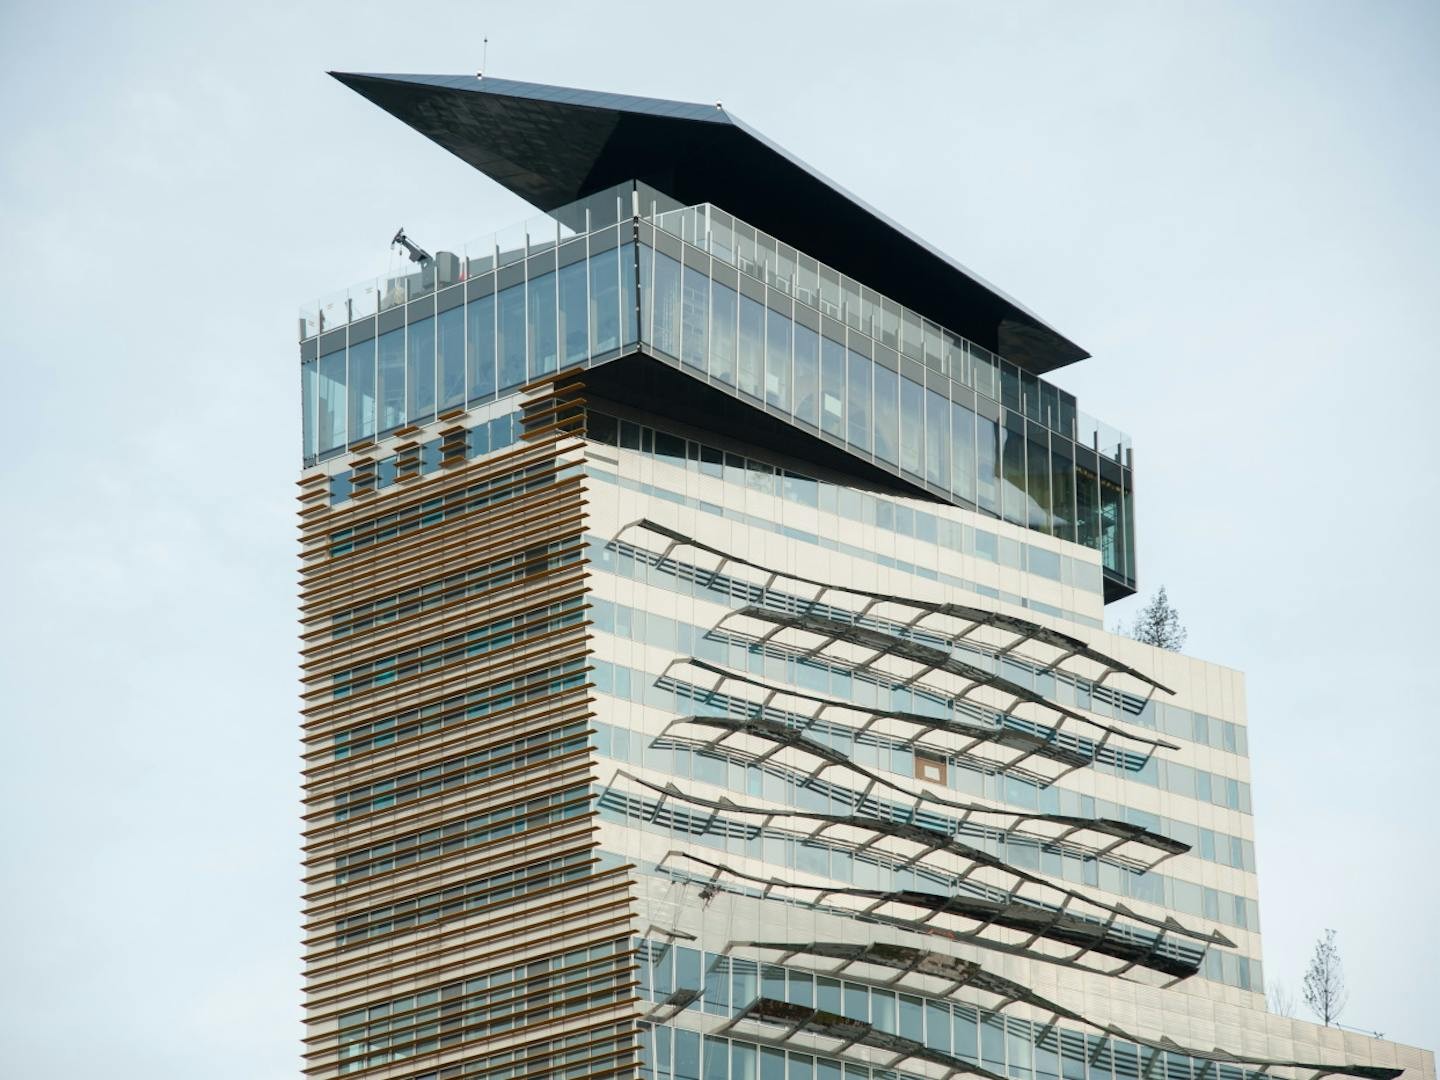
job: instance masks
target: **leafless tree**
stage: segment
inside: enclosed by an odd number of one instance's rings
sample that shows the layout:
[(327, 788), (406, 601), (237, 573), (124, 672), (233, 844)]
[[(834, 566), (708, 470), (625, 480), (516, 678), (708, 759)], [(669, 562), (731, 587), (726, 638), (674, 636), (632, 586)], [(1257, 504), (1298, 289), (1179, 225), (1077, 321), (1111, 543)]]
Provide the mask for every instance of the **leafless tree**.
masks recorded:
[(1275, 981), (1269, 986), (1267, 995), (1270, 1012), (1279, 1016), (1293, 1018), (1295, 1014), (1295, 1002), (1293, 994), (1283, 982)]
[(1335, 941), (1336, 934), (1333, 929), (1326, 929), (1323, 936), (1318, 940), (1304, 978), (1303, 995), (1306, 1004), (1327, 1027), (1337, 1022), (1348, 1000), (1341, 960)]
[(1178, 613), (1169, 601), (1166, 590), (1162, 585), (1151, 600), (1137, 615), (1128, 635), (1143, 643), (1172, 651), (1179, 651), (1184, 645), (1188, 635), (1186, 628), (1181, 624)]

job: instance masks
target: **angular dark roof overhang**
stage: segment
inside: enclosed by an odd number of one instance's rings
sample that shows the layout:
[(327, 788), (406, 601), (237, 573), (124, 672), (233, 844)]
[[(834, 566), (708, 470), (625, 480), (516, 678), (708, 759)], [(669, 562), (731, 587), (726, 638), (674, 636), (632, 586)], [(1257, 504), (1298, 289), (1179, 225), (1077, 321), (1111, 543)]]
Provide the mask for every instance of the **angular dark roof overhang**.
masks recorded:
[(541, 210), (549, 211), (631, 179), (643, 181), (686, 204), (710, 202), (1037, 375), (1090, 355), (1028, 310), (719, 107), (470, 76), (391, 75), (332, 72), (333, 76)]

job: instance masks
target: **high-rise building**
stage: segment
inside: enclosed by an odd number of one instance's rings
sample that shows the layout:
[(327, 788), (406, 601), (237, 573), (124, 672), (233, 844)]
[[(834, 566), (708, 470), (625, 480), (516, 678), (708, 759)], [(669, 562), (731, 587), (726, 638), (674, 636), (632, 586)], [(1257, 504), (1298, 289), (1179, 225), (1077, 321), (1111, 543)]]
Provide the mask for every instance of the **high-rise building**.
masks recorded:
[(1432, 1054), (1266, 1011), (1243, 682), (1240, 673), (1105, 632), (1104, 604), (1136, 590), (1134, 460), (1126, 437), (1087, 417), (1048, 375), (1088, 355), (1037, 316), (736, 120), (722, 108), (469, 77), (339, 75), (343, 82), (544, 212), (520, 228), (433, 255), (407, 240), (408, 270), (351, 290), (301, 319), (304, 444), (301, 501), (306, 779), (306, 1072), (314, 1077), (445, 1078), (645, 1076), (648, 1080), (842, 1080), (976, 1075), (1024, 1080), (1251, 1080), (1255, 1075), (1434, 1079)]

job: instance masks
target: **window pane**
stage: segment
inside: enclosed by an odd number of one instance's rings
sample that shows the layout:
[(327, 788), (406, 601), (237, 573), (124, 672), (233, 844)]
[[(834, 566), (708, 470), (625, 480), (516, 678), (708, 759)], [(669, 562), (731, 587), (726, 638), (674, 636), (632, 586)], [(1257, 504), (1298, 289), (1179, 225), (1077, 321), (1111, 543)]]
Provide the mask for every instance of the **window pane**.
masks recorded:
[(351, 345), (349, 352), (348, 373), (349, 420), (348, 437), (352, 440), (370, 437), (376, 433), (376, 341), (372, 339)]
[(1049, 533), (1051, 527), (1050, 501), (1051, 497), (1050, 472), (1050, 459), (1046, 433), (1042, 427), (1033, 423), (1028, 425), (1027, 475), (1028, 479), (1027, 523), (1030, 528)]
[(439, 396), (438, 409), (442, 411), (463, 405), (465, 401), (466, 358), (465, 347), (465, 310), (463, 306), (458, 306), (441, 313), (437, 318), (439, 365)]
[(982, 416), (977, 416), (977, 504), (983, 509), (998, 515), (1000, 510), (999, 485), (999, 428), (996, 422)]
[(846, 394), (845, 350), (843, 346), (827, 337), (821, 337), (821, 429), (842, 439), (845, 433), (844, 416), (844, 405)]
[(951, 1021), (949, 1008), (944, 1005), (927, 1001), (925, 1009), (925, 1045), (949, 1054), (951, 1047)]
[(874, 387), (875, 438), (874, 451), (877, 457), (892, 465), (898, 465), (899, 417), (899, 375), (880, 364), (876, 364), (873, 369)]
[(468, 398), (470, 402), (485, 401), (494, 396), (496, 385), (495, 348), (495, 299), (493, 294), (469, 301), (466, 308), (468, 325), (467, 335)]
[(853, 446), (867, 451), (871, 444), (871, 395), (872, 361), (856, 352), (848, 350), (847, 417), (847, 441)]
[(1001, 432), (1002, 437), (1003, 515), (1005, 520), (1024, 525), (1029, 519), (1027, 500), (1023, 425), (1025, 421), (1016, 414), (1007, 414), (1007, 422)]
[(379, 367), (380, 431), (384, 432), (400, 426), (404, 423), (405, 403), (405, 331), (401, 328), (382, 335), (379, 340)]
[(434, 419), (436, 392), (436, 339), (434, 318), (425, 318), (407, 326), (407, 418), (410, 423), (424, 424)]
[(952, 1052), (957, 1056), (971, 1062), (978, 1062), (979, 1055), (977, 1018), (958, 1006), (954, 1010), (952, 1020), (953, 1048)]
[(812, 424), (818, 424), (819, 380), (819, 334), (798, 322), (794, 329), (795, 417)]
[(901, 994), (899, 998), (899, 1033), (902, 1037), (912, 1039), (916, 1041), (923, 1041), (923, 1022), (922, 1003), (919, 998)]
[(725, 1040), (707, 1036), (704, 1041), (704, 1080), (730, 1080), (729, 1060), (729, 1043)]
[(1120, 532), (1121, 528), (1121, 494), (1119, 484), (1102, 473), (1100, 480), (1100, 525), (1099, 546), (1104, 568), (1117, 572), (1121, 570)]
[(757, 1080), (756, 1047), (736, 1042), (732, 1047), (731, 1076), (733, 1080)]
[(925, 407), (923, 387), (908, 379), (901, 378), (901, 434), (900, 465), (903, 470), (916, 475), (923, 475), (923, 446)]
[[(712, 956), (709, 966), (705, 974), (704, 1001), (704, 1011), (722, 1013), (729, 1009), (730, 971), (729, 958), (722, 956)], [(723, 775), (719, 783), (725, 784)]]
[(555, 371), (558, 363), (557, 338), (556, 275), (552, 272), (540, 275), (530, 280), (526, 288), (529, 329), (529, 372), (532, 379)]
[(765, 393), (767, 402), (785, 411), (790, 410), (791, 374), (791, 321), (789, 317), (767, 307)]
[(741, 295), (739, 313), (739, 362), (738, 385), (741, 391), (759, 398), (762, 391), (765, 307), (749, 297)]
[(926, 390), (925, 474), (927, 481), (946, 489), (950, 487), (951, 435), (950, 430), (950, 401), (934, 391)]
[(499, 389), (503, 393), (522, 384), (526, 377), (525, 305), (524, 284), (517, 284), (501, 291), (497, 299), (497, 314), (499, 345)]
[(1098, 478), (1092, 466), (1083, 463), (1087, 456), (1093, 464), (1094, 452), (1081, 450), (1077, 453), (1076, 476), (1076, 538), (1079, 543), (1092, 548), (1098, 547), (1099, 519), (1100, 512), (1099, 501)]
[(344, 445), (346, 441), (346, 353), (342, 350), (319, 357), (318, 432), (318, 451), (322, 453)]
[(735, 291), (717, 281), (711, 281), (710, 374), (718, 380), (733, 385), (735, 377), (736, 355), (737, 295)]
[(1052, 435), (1051, 440), (1052, 484), (1052, 522), (1055, 535), (1072, 542), (1075, 538), (1075, 514), (1074, 510), (1075, 492), (1074, 464), (1072, 460), (1072, 445), (1068, 440)]
[(623, 244), (620, 249), (620, 271), (621, 315), (624, 334), (622, 346), (632, 344), (638, 341), (638, 325), (639, 315), (636, 289), (639, 270), (636, 245), (632, 242)]
[(872, 1025), (879, 1030), (893, 1034), (897, 1033), (896, 1008), (895, 994), (887, 991), (871, 990)]
[(699, 1080), (700, 1052), (700, 1037), (698, 1033), (682, 1029), (674, 1029), (674, 1080)]
[(312, 359), (302, 362), (302, 453), (306, 459), (313, 458), (317, 452), (316, 436), (317, 362)]
[(865, 1022), (869, 1022), (869, 994), (866, 987), (857, 984), (845, 983), (843, 993), (843, 1014), (847, 1017)]
[(1123, 509), (1123, 566), (1126, 579), (1133, 584), (1136, 578), (1134, 524), (1134, 492), (1132, 484), (1132, 472), (1128, 468), (1122, 472), (1123, 492), (1124, 496)]
[(684, 363), (702, 372), (706, 370), (709, 278), (703, 273), (691, 267), (685, 267), (683, 272), (681, 358)]
[(598, 355), (620, 348), (620, 301), (618, 281), (619, 266), (615, 249), (593, 255), (589, 261), (590, 284), (591, 338), (592, 353)]
[(680, 355), (680, 265), (678, 261), (656, 250), (654, 254), (654, 275), (651, 296), (652, 319), (651, 344), (660, 353), (678, 359)]
[(963, 405), (951, 402), (952, 430), (951, 439), (952, 473), (952, 491), (958, 497), (975, 503), (976, 462), (975, 455), (975, 414)]
[(587, 358), (588, 348), (586, 263), (581, 261), (561, 268), (558, 277), (560, 334), (563, 362), (566, 366), (581, 363)]
[(981, 1055), (982, 1063), (993, 1071), (1003, 1072), (1005, 1060), (1003, 1018), (994, 1014), (984, 1014), (981, 1018), (980, 1032), (981, 1036)]

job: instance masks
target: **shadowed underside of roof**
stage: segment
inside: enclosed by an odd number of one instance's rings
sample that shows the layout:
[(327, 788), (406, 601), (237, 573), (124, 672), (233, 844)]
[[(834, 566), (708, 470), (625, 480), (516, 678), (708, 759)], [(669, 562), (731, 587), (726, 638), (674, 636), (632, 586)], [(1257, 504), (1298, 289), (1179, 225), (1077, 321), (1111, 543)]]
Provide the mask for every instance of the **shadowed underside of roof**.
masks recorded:
[(630, 179), (642, 180), (686, 204), (711, 203), (1038, 375), (1090, 355), (1023, 307), (718, 107), (469, 76), (387, 75), (332, 73), (334, 77), (541, 210), (550, 211)]

